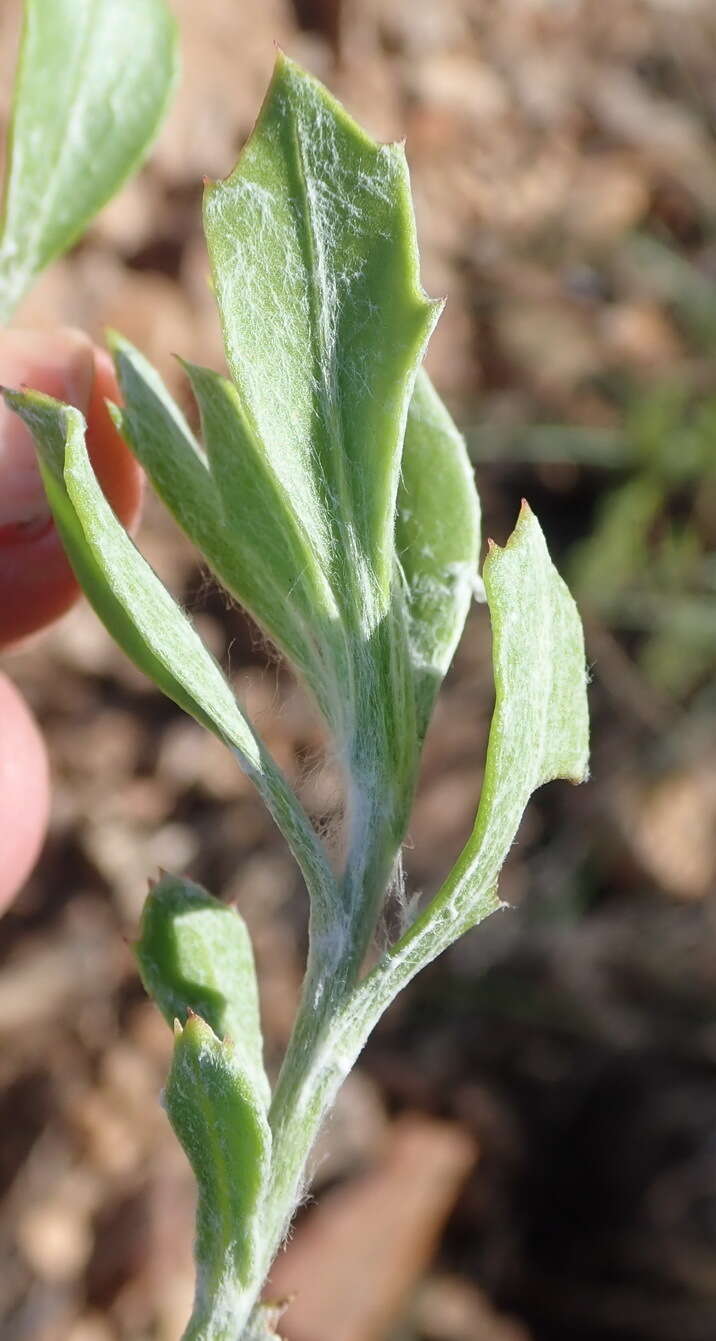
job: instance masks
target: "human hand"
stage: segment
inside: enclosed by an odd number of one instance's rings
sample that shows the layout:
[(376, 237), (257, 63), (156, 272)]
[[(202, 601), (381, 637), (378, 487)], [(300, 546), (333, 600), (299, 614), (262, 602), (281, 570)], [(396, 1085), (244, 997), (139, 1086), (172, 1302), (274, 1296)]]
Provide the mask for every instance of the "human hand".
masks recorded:
[[(25, 640), (64, 614), (79, 598), (80, 590), (67, 560), (44, 493), (29, 432), (18, 418), (0, 401), (0, 651)], [(104, 398), (118, 400), (117, 386), (110, 357), (79, 332), (67, 329), (49, 333), (8, 330), (0, 331), (0, 383), (12, 387), (28, 386), (74, 405), (84, 413), (88, 425), (87, 448), (103, 490), (123, 523), (131, 528), (139, 516), (143, 475), (113, 425)], [(44, 742), (31, 712), (9, 678), (0, 674), (0, 913), (29, 876), (45, 836), (49, 807), (48, 765)]]
[(34, 865), (45, 837), (49, 810), (49, 772), (46, 748), (36, 721), (24, 699), (8, 677), (0, 672), (0, 914), (25, 882)]

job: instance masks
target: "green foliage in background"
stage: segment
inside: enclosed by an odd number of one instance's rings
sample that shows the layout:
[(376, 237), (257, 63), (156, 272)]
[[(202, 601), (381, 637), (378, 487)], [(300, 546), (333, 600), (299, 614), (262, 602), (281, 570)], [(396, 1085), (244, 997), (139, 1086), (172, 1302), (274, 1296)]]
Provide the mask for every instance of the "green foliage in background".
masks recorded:
[(574, 547), (568, 561), (571, 580), (583, 604), (615, 628), (639, 634), (638, 663), (652, 685), (676, 700), (683, 699), (712, 673), (716, 660), (716, 566), (713, 552), (704, 543), (704, 533), (716, 515), (716, 397), (697, 397), (676, 383), (631, 396), (624, 417), (624, 441), (629, 444), (630, 466), (628, 473), (602, 499), (592, 534)]
[(548, 423), (514, 427), (506, 433), (486, 424), (470, 430), (470, 448), (477, 460), (552, 466), (569, 464), (600, 471), (599, 500), (590, 534), (572, 545), (565, 558), (565, 569), (581, 606), (592, 618), (630, 639), (630, 654), (651, 687), (678, 705), (712, 678), (716, 657), (716, 563), (713, 544), (716, 508), (716, 397), (675, 372), (671, 380), (658, 384), (626, 382), (611, 391), (619, 427), (600, 428)]

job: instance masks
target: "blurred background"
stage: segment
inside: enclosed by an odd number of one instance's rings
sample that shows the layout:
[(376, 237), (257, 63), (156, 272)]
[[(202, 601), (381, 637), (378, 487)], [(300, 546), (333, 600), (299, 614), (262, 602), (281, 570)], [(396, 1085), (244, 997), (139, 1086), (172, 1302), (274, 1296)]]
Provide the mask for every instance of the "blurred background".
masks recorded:
[[(180, 90), (153, 158), (68, 258), (52, 267), (19, 314), (18, 325), (116, 326), (149, 355), (189, 409), (173, 352), (221, 369), (222, 353), (200, 224), (201, 177), (226, 175), (251, 127), (272, 68), (275, 42), (320, 76), (379, 139), (407, 137), (427, 291), (449, 298), (427, 362), (469, 441), (489, 534), (504, 542), (526, 494), (584, 614), (592, 679), (593, 767), (589, 786), (551, 785), (532, 802), (503, 876), (502, 893), (516, 911), (497, 915), (420, 977), (389, 1013), (345, 1087), (317, 1154), (315, 1187), (271, 1283), (274, 1296), (297, 1293), (282, 1326), (288, 1341), (714, 1341), (716, 1325), (716, 9), (712, 0), (172, 0), (181, 26), (184, 68)], [(48, 738), (55, 782), (51, 833), (36, 874), (0, 926), (0, 1331), (4, 1341), (177, 1341), (191, 1304), (192, 1180), (158, 1102), (172, 1037), (139, 986), (129, 950), (149, 878), (160, 866), (185, 872), (240, 906), (255, 939), (269, 1064), (276, 1066), (289, 1033), (304, 961), (305, 901), (295, 869), (256, 796), (221, 747), (151, 688), (114, 647), (86, 607), (4, 665), (31, 701)], [(240, 610), (231, 607), (158, 505), (149, 499), (139, 543), (231, 672), (247, 709), (317, 819), (330, 820), (339, 796), (317, 721), (299, 690)], [(434, 892), (468, 834), (477, 802), (492, 695), (486, 612), (476, 607), (434, 716), (406, 854), (410, 891)], [(6, 123), (20, 4), (5, 0), (0, 11), (0, 111)]]

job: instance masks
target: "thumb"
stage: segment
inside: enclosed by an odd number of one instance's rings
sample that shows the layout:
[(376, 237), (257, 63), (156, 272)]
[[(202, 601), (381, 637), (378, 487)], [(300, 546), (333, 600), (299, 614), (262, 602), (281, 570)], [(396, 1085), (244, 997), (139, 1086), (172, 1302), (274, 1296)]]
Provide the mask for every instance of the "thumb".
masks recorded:
[(0, 914), (29, 876), (43, 842), (47, 824), (49, 804), (48, 764), (44, 742), (33, 716), (19, 692), (5, 675), (0, 674), (0, 834)]
[[(44, 332), (0, 330), (0, 375), (5, 386), (28, 387), (73, 405), (86, 415), (92, 387), (94, 368), (93, 346), (88, 338), (74, 330)], [(32, 435), (18, 416), (0, 401), (0, 526), (38, 526), (49, 518), (49, 509), (37, 467)]]
[[(18, 417), (0, 402), (0, 649), (14, 645), (53, 622), (76, 602), (80, 593), (51, 516), (37, 464), (32, 436)], [(67, 328), (51, 332), (0, 330), (0, 383), (13, 387), (27, 386), (73, 405), (83, 413), (87, 422), (87, 449), (103, 491), (123, 524), (131, 529), (137, 522), (142, 498), (142, 471), (114, 426), (104, 400), (120, 400), (111, 359), (81, 333)]]

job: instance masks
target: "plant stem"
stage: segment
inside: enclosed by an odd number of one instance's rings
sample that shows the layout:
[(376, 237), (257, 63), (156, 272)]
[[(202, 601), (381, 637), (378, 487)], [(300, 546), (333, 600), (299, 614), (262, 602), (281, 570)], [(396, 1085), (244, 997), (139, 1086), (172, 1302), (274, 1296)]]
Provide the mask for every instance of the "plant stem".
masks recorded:
[[(350, 1014), (350, 1004), (367, 946), (374, 930), (375, 910), (396, 856), (396, 845), (380, 841), (381, 859), (361, 864), (360, 881), (369, 898), (356, 897), (356, 873), (349, 868), (343, 881), (348, 911), (343, 923), (335, 925), (332, 943), (313, 928), (306, 975), (297, 1016), (276, 1087), (269, 1116), (273, 1137), (272, 1167), (264, 1208), (262, 1235), (264, 1249), (256, 1292), (262, 1287), (298, 1203), (309, 1156), (326, 1115), (341, 1084), (363, 1046), (365, 1033), (345, 1040), (347, 1047), (336, 1047), (336, 1024)], [(257, 1304), (241, 1341), (252, 1341), (260, 1321)]]
[[(264, 1212), (265, 1246), (257, 1295), (276, 1255), (300, 1196), (301, 1184), (311, 1149), (343, 1079), (349, 1073), (377, 1021), (407, 982), (455, 937), (455, 921), (441, 918), (445, 903), (452, 902), (464, 931), (502, 906), (489, 879), (478, 881), (458, 863), (455, 882), (447, 881), (420, 918), (364, 979), (355, 984), (351, 953), (346, 953), (340, 970), (329, 975), (307, 973), (301, 1005), (273, 1099), (270, 1118), (274, 1139), (272, 1171)], [(241, 1336), (241, 1341), (254, 1341), (261, 1318), (255, 1306), (248, 1329)]]

